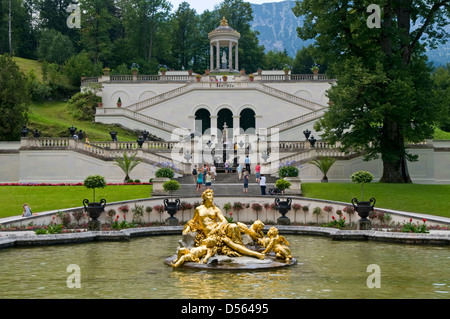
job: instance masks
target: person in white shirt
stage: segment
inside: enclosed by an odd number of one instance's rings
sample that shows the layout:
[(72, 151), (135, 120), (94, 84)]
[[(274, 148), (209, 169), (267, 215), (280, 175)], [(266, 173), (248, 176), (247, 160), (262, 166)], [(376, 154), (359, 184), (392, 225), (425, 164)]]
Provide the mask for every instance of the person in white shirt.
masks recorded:
[(261, 175), (260, 182), (259, 182), (261, 190), (261, 194), (264, 195), (266, 195), (266, 178), (262, 173)]
[(215, 180), (216, 172), (216, 168), (213, 162), (210, 168), (210, 171), (212, 180)]

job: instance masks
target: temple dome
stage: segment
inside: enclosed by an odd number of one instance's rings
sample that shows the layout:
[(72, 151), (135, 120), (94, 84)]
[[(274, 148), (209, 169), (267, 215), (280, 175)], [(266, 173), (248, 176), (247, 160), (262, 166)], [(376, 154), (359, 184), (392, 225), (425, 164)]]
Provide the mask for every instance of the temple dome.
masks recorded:
[(223, 16), (220, 26), (213, 31), (209, 33), (209, 38), (216, 36), (220, 34), (233, 35), (237, 37), (238, 38), (240, 38), (240, 33), (238, 32), (228, 25), (228, 21)]

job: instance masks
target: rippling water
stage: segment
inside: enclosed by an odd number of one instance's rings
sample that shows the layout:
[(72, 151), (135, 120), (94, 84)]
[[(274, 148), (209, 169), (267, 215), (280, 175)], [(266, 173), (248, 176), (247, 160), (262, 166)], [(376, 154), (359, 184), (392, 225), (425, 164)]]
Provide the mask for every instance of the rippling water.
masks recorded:
[[(333, 242), (329, 238), (287, 235), (294, 257), (298, 258), (298, 265), (274, 271), (209, 272), (196, 270), (174, 270), (163, 263), (165, 258), (175, 253), (179, 236), (165, 236), (134, 239), (128, 242), (106, 242), (72, 245), (8, 249), (0, 251), (0, 298), (155, 298), (193, 298), (306, 298), (310, 299), (331, 298), (433, 298), (450, 299), (450, 248), (443, 247), (403, 245), (369, 242)], [(79, 266), (81, 288), (68, 288), (67, 279), (72, 273), (66, 270), (71, 263)], [(373, 263), (380, 267), (380, 288), (368, 288), (367, 281), (372, 272), (367, 272), (367, 267)]]

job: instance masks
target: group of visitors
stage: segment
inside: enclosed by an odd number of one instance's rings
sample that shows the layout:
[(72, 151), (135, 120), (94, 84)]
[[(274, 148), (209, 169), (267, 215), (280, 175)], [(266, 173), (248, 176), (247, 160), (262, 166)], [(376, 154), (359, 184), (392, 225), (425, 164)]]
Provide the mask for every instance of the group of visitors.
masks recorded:
[[(237, 171), (239, 180), (242, 180), (241, 179), (243, 173), (243, 191), (244, 193), (248, 193), (248, 188), (250, 172), (251, 172), (250, 167), (250, 163), (247, 164), (247, 156), (246, 161), (246, 167), (244, 170), (240, 163), (237, 169)], [(261, 195), (266, 195), (266, 178), (263, 173), (262, 175), (261, 172), (261, 167), (259, 162), (255, 167), (256, 183), (258, 183), (260, 187), (261, 191)]]
[(216, 177), (216, 168), (213, 162), (210, 167), (209, 165), (205, 163), (199, 170), (196, 164), (193, 170), (192, 175), (196, 186), (197, 196), (200, 192), (201, 195), (203, 192), (203, 187), (205, 187), (205, 190), (211, 188), (212, 182)]
[[(193, 169), (192, 174), (194, 183), (196, 186), (196, 194), (202, 194), (204, 190), (210, 189), (212, 185), (212, 181), (216, 180), (216, 168), (214, 163), (209, 166), (206, 162), (203, 166), (198, 167), (196, 164)], [(243, 180), (243, 192), (248, 193), (249, 186), (249, 182), (251, 171), (250, 166), (250, 162), (247, 155), (245, 162), (245, 169), (241, 163), (239, 163), (236, 169), (239, 181)], [(260, 162), (256, 164), (255, 169), (256, 183), (258, 183), (260, 187), (262, 195), (266, 195), (266, 177), (261, 173), (261, 169)], [(232, 167), (227, 160), (224, 165), (226, 175), (232, 173)]]

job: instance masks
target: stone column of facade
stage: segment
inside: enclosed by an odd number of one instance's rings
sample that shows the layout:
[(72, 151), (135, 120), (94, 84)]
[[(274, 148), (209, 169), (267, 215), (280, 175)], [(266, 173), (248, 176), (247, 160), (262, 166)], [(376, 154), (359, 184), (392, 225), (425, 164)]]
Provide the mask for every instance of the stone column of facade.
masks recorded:
[(193, 116), (188, 116), (188, 118), (192, 120), (193, 124), (193, 127), (191, 131), (190, 129), (191, 133), (195, 132), (196, 127), (196, 123), (195, 118), (197, 117)]
[(229, 41), (229, 66), (228, 66), (231, 71), (233, 69), (232, 56), (232, 49), (233, 45), (232, 41)]
[(238, 42), (236, 42), (235, 49), (235, 69), (238, 70), (239, 70), (238, 57)]
[(233, 115), (233, 128), (234, 134), (236, 133), (236, 129), (240, 129), (240, 115)]
[(214, 115), (210, 116), (211, 124), (211, 136), (213, 136), (213, 135), (217, 137), (218, 136), (218, 132), (217, 123), (218, 116), (212, 116)]

